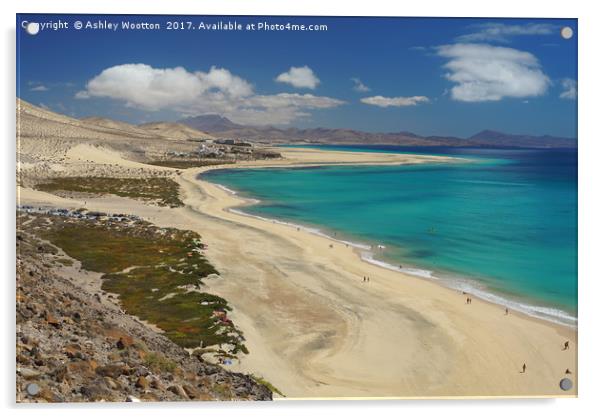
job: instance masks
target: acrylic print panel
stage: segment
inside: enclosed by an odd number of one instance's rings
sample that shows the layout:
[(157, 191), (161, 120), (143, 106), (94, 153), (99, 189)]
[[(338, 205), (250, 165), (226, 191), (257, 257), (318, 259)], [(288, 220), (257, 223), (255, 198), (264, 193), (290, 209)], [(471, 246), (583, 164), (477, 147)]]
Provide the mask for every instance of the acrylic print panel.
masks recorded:
[(106, 15), (21, 15), (17, 16), (17, 278), (16, 389), (18, 402), (271, 400), (297, 398), (563, 397), (577, 395), (577, 23), (576, 19), (536, 19)]

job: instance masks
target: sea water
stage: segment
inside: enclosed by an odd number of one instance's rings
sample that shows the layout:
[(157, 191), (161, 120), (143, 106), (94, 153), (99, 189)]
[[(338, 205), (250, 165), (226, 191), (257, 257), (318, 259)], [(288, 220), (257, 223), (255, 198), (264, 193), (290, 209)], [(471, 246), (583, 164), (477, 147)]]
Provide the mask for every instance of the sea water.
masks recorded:
[(205, 179), (225, 186), (259, 202), (242, 209), (249, 214), (306, 226), (341, 240), (355, 242), (366, 260), (388, 268), (415, 274), (532, 315), (575, 326), (577, 311), (577, 150), (535, 150), (430, 148), (325, 146), (321, 149), (357, 151), (429, 154), (457, 156), (471, 159), (460, 163), (436, 163), (396, 166), (349, 166), (296, 168), (240, 169), (214, 171), (204, 174)]

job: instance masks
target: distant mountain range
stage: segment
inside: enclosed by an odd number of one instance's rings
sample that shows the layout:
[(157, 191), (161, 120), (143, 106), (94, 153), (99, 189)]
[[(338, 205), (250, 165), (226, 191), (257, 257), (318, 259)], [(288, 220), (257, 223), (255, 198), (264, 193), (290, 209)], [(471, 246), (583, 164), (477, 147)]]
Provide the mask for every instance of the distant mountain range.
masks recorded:
[(375, 133), (346, 129), (311, 128), (311, 129), (264, 127), (248, 126), (237, 124), (222, 116), (216, 115), (201, 115), (180, 120), (179, 123), (210, 134), (215, 137), (241, 139), (257, 142), (268, 143), (311, 143), (334, 144), (383, 144), (405, 146), (463, 146), (486, 147), (554, 148), (571, 148), (577, 146), (577, 139), (570, 138), (547, 136), (517, 135), (487, 130), (482, 131), (468, 138), (462, 138), (447, 136), (422, 136), (409, 132)]

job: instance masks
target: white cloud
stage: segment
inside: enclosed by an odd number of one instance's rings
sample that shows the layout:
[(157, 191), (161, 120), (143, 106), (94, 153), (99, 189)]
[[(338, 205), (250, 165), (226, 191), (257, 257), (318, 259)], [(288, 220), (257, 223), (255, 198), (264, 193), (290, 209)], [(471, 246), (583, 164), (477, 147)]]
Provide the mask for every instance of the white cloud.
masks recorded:
[(208, 89), (215, 88), (233, 97), (243, 97), (252, 94), (252, 86), (246, 81), (239, 77), (232, 75), (228, 70), (219, 68), (212, 67), (208, 73), (196, 72), (197, 77), (208, 86)]
[(354, 85), (353, 89), (356, 91), (361, 92), (367, 92), (371, 90), (369, 87), (364, 84), (363, 83), (359, 78), (354, 78), (356, 77), (350, 79), (353, 81)]
[(30, 87), (30, 91), (35, 92), (41, 92), (48, 91), (48, 87), (47, 87), (43, 85), (38, 85), (31, 88)]
[(301, 67), (291, 67), (288, 71), (281, 74), (277, 76), (276, 81), (283, 83), (287, 83), (297, 88), (304, 88), (315, 89), (320, 82), (320, 81), (314, 73), (312, 69), (307, 66)]
[(512, 37), (517, 36), (549, 35), (557, 32), (560, 29), (555, 25), (544, 23), (534, 23), (510, 25), (501, 23), (492, 23), (477, 24), (472, 26), (476, 31), (468, 34), (462, 35), (456, 38), (457, 41), (466, 43), (471, 42), (509, 42)]
[(561, 85), (563, 90), (559, 96), (560, 98), (565, 99), (573, 100), (577, 98), (577, 82), (572, 79), (566, 78), (561, 80)]
[(145, 64), (125, 64), (111, 67), (104, 70), (97, 76), (88, 82), (85, 91), (77, 93), (76, 98), (107, 97), (124, 101), (130, 106), (143, 108), (149, 110), (155, 110), (187, 102), (192, 102), (201, 95), (215, 90), (222, 94), (234, 97), (241, 97), (251, 93), (252, 87), (242, 79), (231, 74), (228, 70), (212, 67), (208, 73), (200, 72), (192, 73), (181, 67), (158, 69)]
[(167, 110), (175, 111), (183, 115), (196, 115), (206, 113), (216, 113), (226, 116), (235, 122), (258, 125), (276, 124), (278, 125), (289, 124), (299, 118), (309, 116), (308, 110), (333, 108), (345, 104), (341, 100), (309, 94), (297, 94), (283, 93), (271, 95), (259, 95), (255, 93), (251, 84), (226, 69), (213, 67), (207, 72), (191, 72), (181, 67), (159, 69), (143, 64), (125, 64), (107, 68), (88, 82), (85, 89), (76, 94), (76, 98), (85, 99), (96, 97), (108, 98), (124, 102), (128, 106), (150, 111)]
[(497, 101), (507, 97), (520, 98), (539, 96), (545, 93), (550, 83), (549, 79), (542, 70), (536, 57), (530, 53), (510, 48), (494, 46), (483, 44), (455, 44), (441, 46), (436, 48), (438, 55), (449, 60), (444, 66), (449, 72), (444, 76), (455, 84), (451, 91), (451, 96), (453, 100), (470, 102)]
[(366, 97), (359, 100), (363, 103), (380, 107), (393, 107), (414, 106), (421, 103), (425, 103), (430, 102), (428, 98), (424, 96), (400, 97), (385, 97), (378, 95), (379, 96)]
[(248, 104), (255, 104), (269, 108), (284, 106), (291, 106), (304, 107), (312, 109), (327, 108), (335, 107), (344, 103), (343, 101), (337, 99), (309, 94), (285, 93), (280, 93), (273, 95), (256, 95), (248, 100)]

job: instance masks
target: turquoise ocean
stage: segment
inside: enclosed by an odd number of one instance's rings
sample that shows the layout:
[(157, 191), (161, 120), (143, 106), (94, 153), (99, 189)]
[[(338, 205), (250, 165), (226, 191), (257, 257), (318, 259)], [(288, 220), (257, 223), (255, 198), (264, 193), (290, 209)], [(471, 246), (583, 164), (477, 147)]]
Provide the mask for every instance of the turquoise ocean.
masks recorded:
[(203, 174), (204, 179), (223, 186), (257, 202), (242, 209), (247, 214), (287, 222), (357, 245), (364, 259), (390, 269), (401, 270), (461, 290), (534, 316), (570, 325), (576, 325), (577, 315), (577, 151), (573, 149), (546, 150), (516, 149), (422, 148), (385, 146), (320, 146), (319, 149), (334, 150), (448, 155), (469, 158), (466, 162), (397, 166), (355, 166), (216, 170)]

